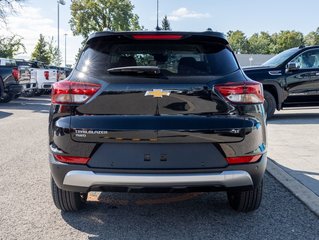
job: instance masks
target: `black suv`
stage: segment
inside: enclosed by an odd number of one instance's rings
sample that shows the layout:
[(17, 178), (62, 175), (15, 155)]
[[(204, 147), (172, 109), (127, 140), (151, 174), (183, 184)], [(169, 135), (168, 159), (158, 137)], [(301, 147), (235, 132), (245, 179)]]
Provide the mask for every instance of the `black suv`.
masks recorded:
[(269, 118), (273, 116), (276, 109), (280, 110), (284, 108), (295, 107), (300, 107), (319, 106), (319, 46), (314, 46), (308, 47), (300, 46), (302, 47), (289, 49), (277, 55), (259, 67), (254, 67), (244, 68), (244, 71), (249, 78), (262, 83), (264, 88), (265, 104), (264, 106)]
[(200, 33), (190, 32), (99, 32), (90, 36), (75, 69), (66, 80), (55, 83), (52, 90), (52, 102), (50, 114), (49, 139), (50, 149), (49, 159), (52, 177), (52, 195), (56, 207), (64, 211), (77, 211), (85, 205), (88, 191), (162, 192), (209, 191), (227, 191), (230, 206), (238, 211), (248, 212), (258, 208), (262, 199), (263, 179), (266, 166), (266, 140), (264, 102), (262, 85), (247, 78), (241, 69), (223, 34), (209, 31)]

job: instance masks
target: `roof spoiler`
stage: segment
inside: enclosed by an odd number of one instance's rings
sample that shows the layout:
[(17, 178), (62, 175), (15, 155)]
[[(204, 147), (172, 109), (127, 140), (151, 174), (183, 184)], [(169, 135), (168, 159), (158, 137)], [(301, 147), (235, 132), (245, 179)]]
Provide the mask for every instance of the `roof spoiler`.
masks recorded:
[[(223, 33), (217, 32), (215, 32), (210, 29), (206, 30), (208, 31), (200, 32), (186, 32), (164, 31), (136, 31), (116, 32), (112, 31), (96, 32), (92, 34), (88, 37), (87, 42), (88, 43), (92, 40), (97, 38), (108, 37), (119, 37), (121, 36), (126, 37), (137, 40), (178, 40), (193, 37), (214, 38), (220, 42), (226, 45), (228, 45), (229, 44), (226, 37)], [(138, 36), (139, 37), (134, 37), (134, 36)]]

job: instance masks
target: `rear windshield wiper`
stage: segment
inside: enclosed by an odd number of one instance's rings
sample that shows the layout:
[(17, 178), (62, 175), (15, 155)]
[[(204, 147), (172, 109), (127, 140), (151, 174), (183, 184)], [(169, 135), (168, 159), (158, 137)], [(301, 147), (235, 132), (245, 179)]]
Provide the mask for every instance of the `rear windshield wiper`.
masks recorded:
[(110, 74), (134, 74), (138, 74), (155, 75), (159, 75), (161, 71), (160, 71), (159, 67), (155, 66), (126, 66), (128, 67), (123, 67), (111, 68), (107, 70)]

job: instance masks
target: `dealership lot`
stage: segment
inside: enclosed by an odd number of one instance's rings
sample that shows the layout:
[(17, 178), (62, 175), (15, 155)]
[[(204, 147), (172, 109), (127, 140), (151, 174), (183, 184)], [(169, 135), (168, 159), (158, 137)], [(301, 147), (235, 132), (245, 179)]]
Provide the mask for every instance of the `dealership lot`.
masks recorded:
[(268, 122), (269, 150), (268, 157), (272, 158), (279, 165), (288, 173), (310, 189), (319, 197), (319, 173), (318, 152), (319, 126), (318, 128), (319, 120), (319, 107), (314, 107), (312, 108), (291, 108), (276, 114), (273, 119)]
[[(49, 184), (49, 171), (47, 159), (47, 131), (49, 100), (48, 96), (35, 98), (22, 98), (7, 104), (0, 104), (0, 153), (0, 192), (0, 239), (113, 239), (213, 239), (254, 239), (262, 237), (262, 239), (319, 239), (319, 219), (276, 180), (267, 173), (265, 181), (265, 194), (261, 208), (254, 213), (244, 214), (239, 214), (233, 211), (228, 207), (225, 193), (156, 194), (135, 194), (117, 193), (91, 194), (89, 208), (78, 213), (62, 213), (53, 206), (51, 198)], [(313, 137), (318, 136), (319, 126), (318, 121), (319, 109), (309, 109), (303, 110), (295, 109), (282, 112), (268, 123), (269, 128), (270, 156), (281, 165), (290, 165), (296, 154), (308, 164), (302, 164), (306, 173), (312, 176), (317, 176), (314, 165), (311, 171), (311, 163), (314, 159), (313, 152), (315, 148)], [(297, 142), (307, 143), (307, 147), (298, 148)], [(295, 138), (290, 137), (289, 133), (294, 134)], [(301, 165), (290, 167), (294, 169)]]

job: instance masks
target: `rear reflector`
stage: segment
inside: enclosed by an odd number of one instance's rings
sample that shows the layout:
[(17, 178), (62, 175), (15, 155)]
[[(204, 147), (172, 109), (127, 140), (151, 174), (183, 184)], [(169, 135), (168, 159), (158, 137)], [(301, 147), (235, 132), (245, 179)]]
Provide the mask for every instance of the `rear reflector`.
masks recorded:
[(52, 90), (52, 94), (51, 99), (52, 103), (59, 104), (78, 104), (83, 103), (87, 101), (99, 90), (101, 86), (98, 84), (89, 83), (83, 82), (73, 82), (65, 80), (66, 81), (61, 81), (54, 84), (53, 83)]
[(228, 163), (228, 164), (233, 165), (237, 164), (252, 163), (256, 162), (260, 159), (261, 155), (253, 155), (255, 156), (250, 156), (234, 157), (230, 157), (226, 158), (226, 159)]
[(183, 36), (181, 35), (177, 35), (161, 34), (157, 34), (151, 35), (148, 34), (144, 35), (132, 35), (133, 39), (138, 40), (179, 40), (183, 38)]
[(221, 95), (231, 102), (235, 103), (250, 104), (263, 103), (264, 101), (263, 91), (262, 84), (257, 82), (251, 81), (252, 82), (234, 83), (230, 83), (223, 85), (216, 85), (215, 88)]
[(87, 164), (90, 159), (91, 158), (83, 157), (66, 156), (58, 155), (54, 155), (54, 156), (58, 161), (63, 163), (78, 164)]

